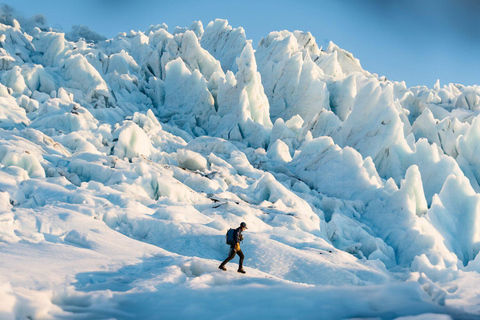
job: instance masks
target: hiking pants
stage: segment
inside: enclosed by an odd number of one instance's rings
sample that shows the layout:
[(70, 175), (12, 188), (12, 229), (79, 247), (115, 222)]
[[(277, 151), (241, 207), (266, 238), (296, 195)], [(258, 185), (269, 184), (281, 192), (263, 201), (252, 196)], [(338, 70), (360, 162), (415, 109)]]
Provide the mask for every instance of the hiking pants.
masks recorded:
[(229, 253), (229, 256), (223, 261), (221, 265), (224, 266), (231, 260), (235, 257), (235, 256), (237, 253), (240, 259), (239, 262), (239, 269), (242, 269), (243, 265), (244, 255), (242, 251), (243, 250), (240, 250), (236, 251), (232, 246)]

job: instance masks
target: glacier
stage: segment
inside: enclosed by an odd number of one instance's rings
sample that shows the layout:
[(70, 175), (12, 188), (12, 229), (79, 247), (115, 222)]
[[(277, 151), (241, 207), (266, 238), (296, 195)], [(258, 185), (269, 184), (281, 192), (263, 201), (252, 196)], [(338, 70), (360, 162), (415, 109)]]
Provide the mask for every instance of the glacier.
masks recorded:
[[(110, 40), (79, 26), (73, 35), (46, 28), (24, 28), (16, 21), (0, 27), (0, 319), (209, 319), (233, 317), (240, 311), (246, 317), (274, 319), (336, 319), (359, 318), (404, 319), (474, 319), (480, 317), (480, 87), (455, 84), (411, 87), (364, 70), (353, 54), (331, 43), (325, 49), (318, 46), (311, 32), (273, 31), (254, 46), (242, 27), (231, 27), (226, 20), (218, 19), (205, 25), (196, 20), (187, 28), (170, 29), (164, 24), (154, 25), (143, 31), (122, 32)], [(249, 225), (243, 245), (247, 275), (234, 273), (235, 259), (225, 273), (216, 267), (226, 256), (225, 231), (243, 221)]]

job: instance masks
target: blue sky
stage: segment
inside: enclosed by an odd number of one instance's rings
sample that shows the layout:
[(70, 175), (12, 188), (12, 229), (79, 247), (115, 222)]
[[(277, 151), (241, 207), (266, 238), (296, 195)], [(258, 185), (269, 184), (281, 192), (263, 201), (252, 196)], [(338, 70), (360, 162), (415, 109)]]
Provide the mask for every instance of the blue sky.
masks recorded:
[(359, 58), (363, 67), (369, 71), (383, 75), (392, 80), (406, 81), (408, 86), (425, 85), (432, 87), (437, 78), (444, 84), (451, 82), (469, 85), (480, 84), (480, 0), (406, 0), (400, 1), (382, 0), (288, 1), (282, 0), (272, 1), (248, 0), (240, 1), (186, 0), (182, 1), (124, 0), (0, 0), (16, 9), (25, 18), (37, 14), (45, 15), (50, 25), (68, 31), (72, 25), (85, 25), (110, 38), (119, 32), (131, 30), (144, 30), (151, 24), (166, 23), (172, 30), (176, 26), (189, 26), (192, 21), (200, 20), (205, 24), (216, 18), (227, 18), (231, 25), (244, 27), (247, 35), (255, 44), (270, 32), (283, 29), (310, 31), (315, 37), (319, 45), (326, 46), (330, 40)]

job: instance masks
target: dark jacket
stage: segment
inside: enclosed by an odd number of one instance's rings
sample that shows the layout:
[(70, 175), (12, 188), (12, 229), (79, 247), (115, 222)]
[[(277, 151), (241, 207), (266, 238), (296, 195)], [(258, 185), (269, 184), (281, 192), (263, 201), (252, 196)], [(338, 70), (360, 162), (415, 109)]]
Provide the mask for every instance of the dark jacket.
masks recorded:
[(243, 228), (239, 227), (238, 228), (234, 230), (233, 240), (232, 247), (235, 247), (238, 242), (238, 244), (242, 241), (243, 241), (242, 229)]

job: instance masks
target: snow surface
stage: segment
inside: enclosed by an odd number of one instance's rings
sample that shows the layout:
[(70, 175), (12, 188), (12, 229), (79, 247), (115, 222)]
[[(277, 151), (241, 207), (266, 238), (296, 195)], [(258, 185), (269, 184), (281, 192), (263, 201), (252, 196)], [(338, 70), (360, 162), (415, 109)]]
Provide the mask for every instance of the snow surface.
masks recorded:
[[(211, 22), (205, 27), (198, 21), (169, 33), (166, 24), (151, 26), (147, 31), (120, 33), (113, 39), (98, 37), (80, 38), (93, 31), (79, 29), (72, 35), (35, 28), (27, 33), (15, 19), (11, 26), (0, 24), (0, 319), (209, 319), (239, 316), (255, 318), (310, 319), (380, 318), (385, 319), (472, 319), (480, 317), (480, 87), (454, 84), (407, 88), (404, 82), (393, 82), (364, 70), (352, 54), (331, 43), (325, 51), (318, 47), (311, 33), (282, 31), (269, 33), (254, 49), (242, 28), (232, 28), (225, 19)], [(226, 230), (244, 221), (249, 225), (243, 245), (247, 275), (235, 273), (237, 259), (227, 265), (228, 273), (216, 268), (229, 252), (224, 237)]]

